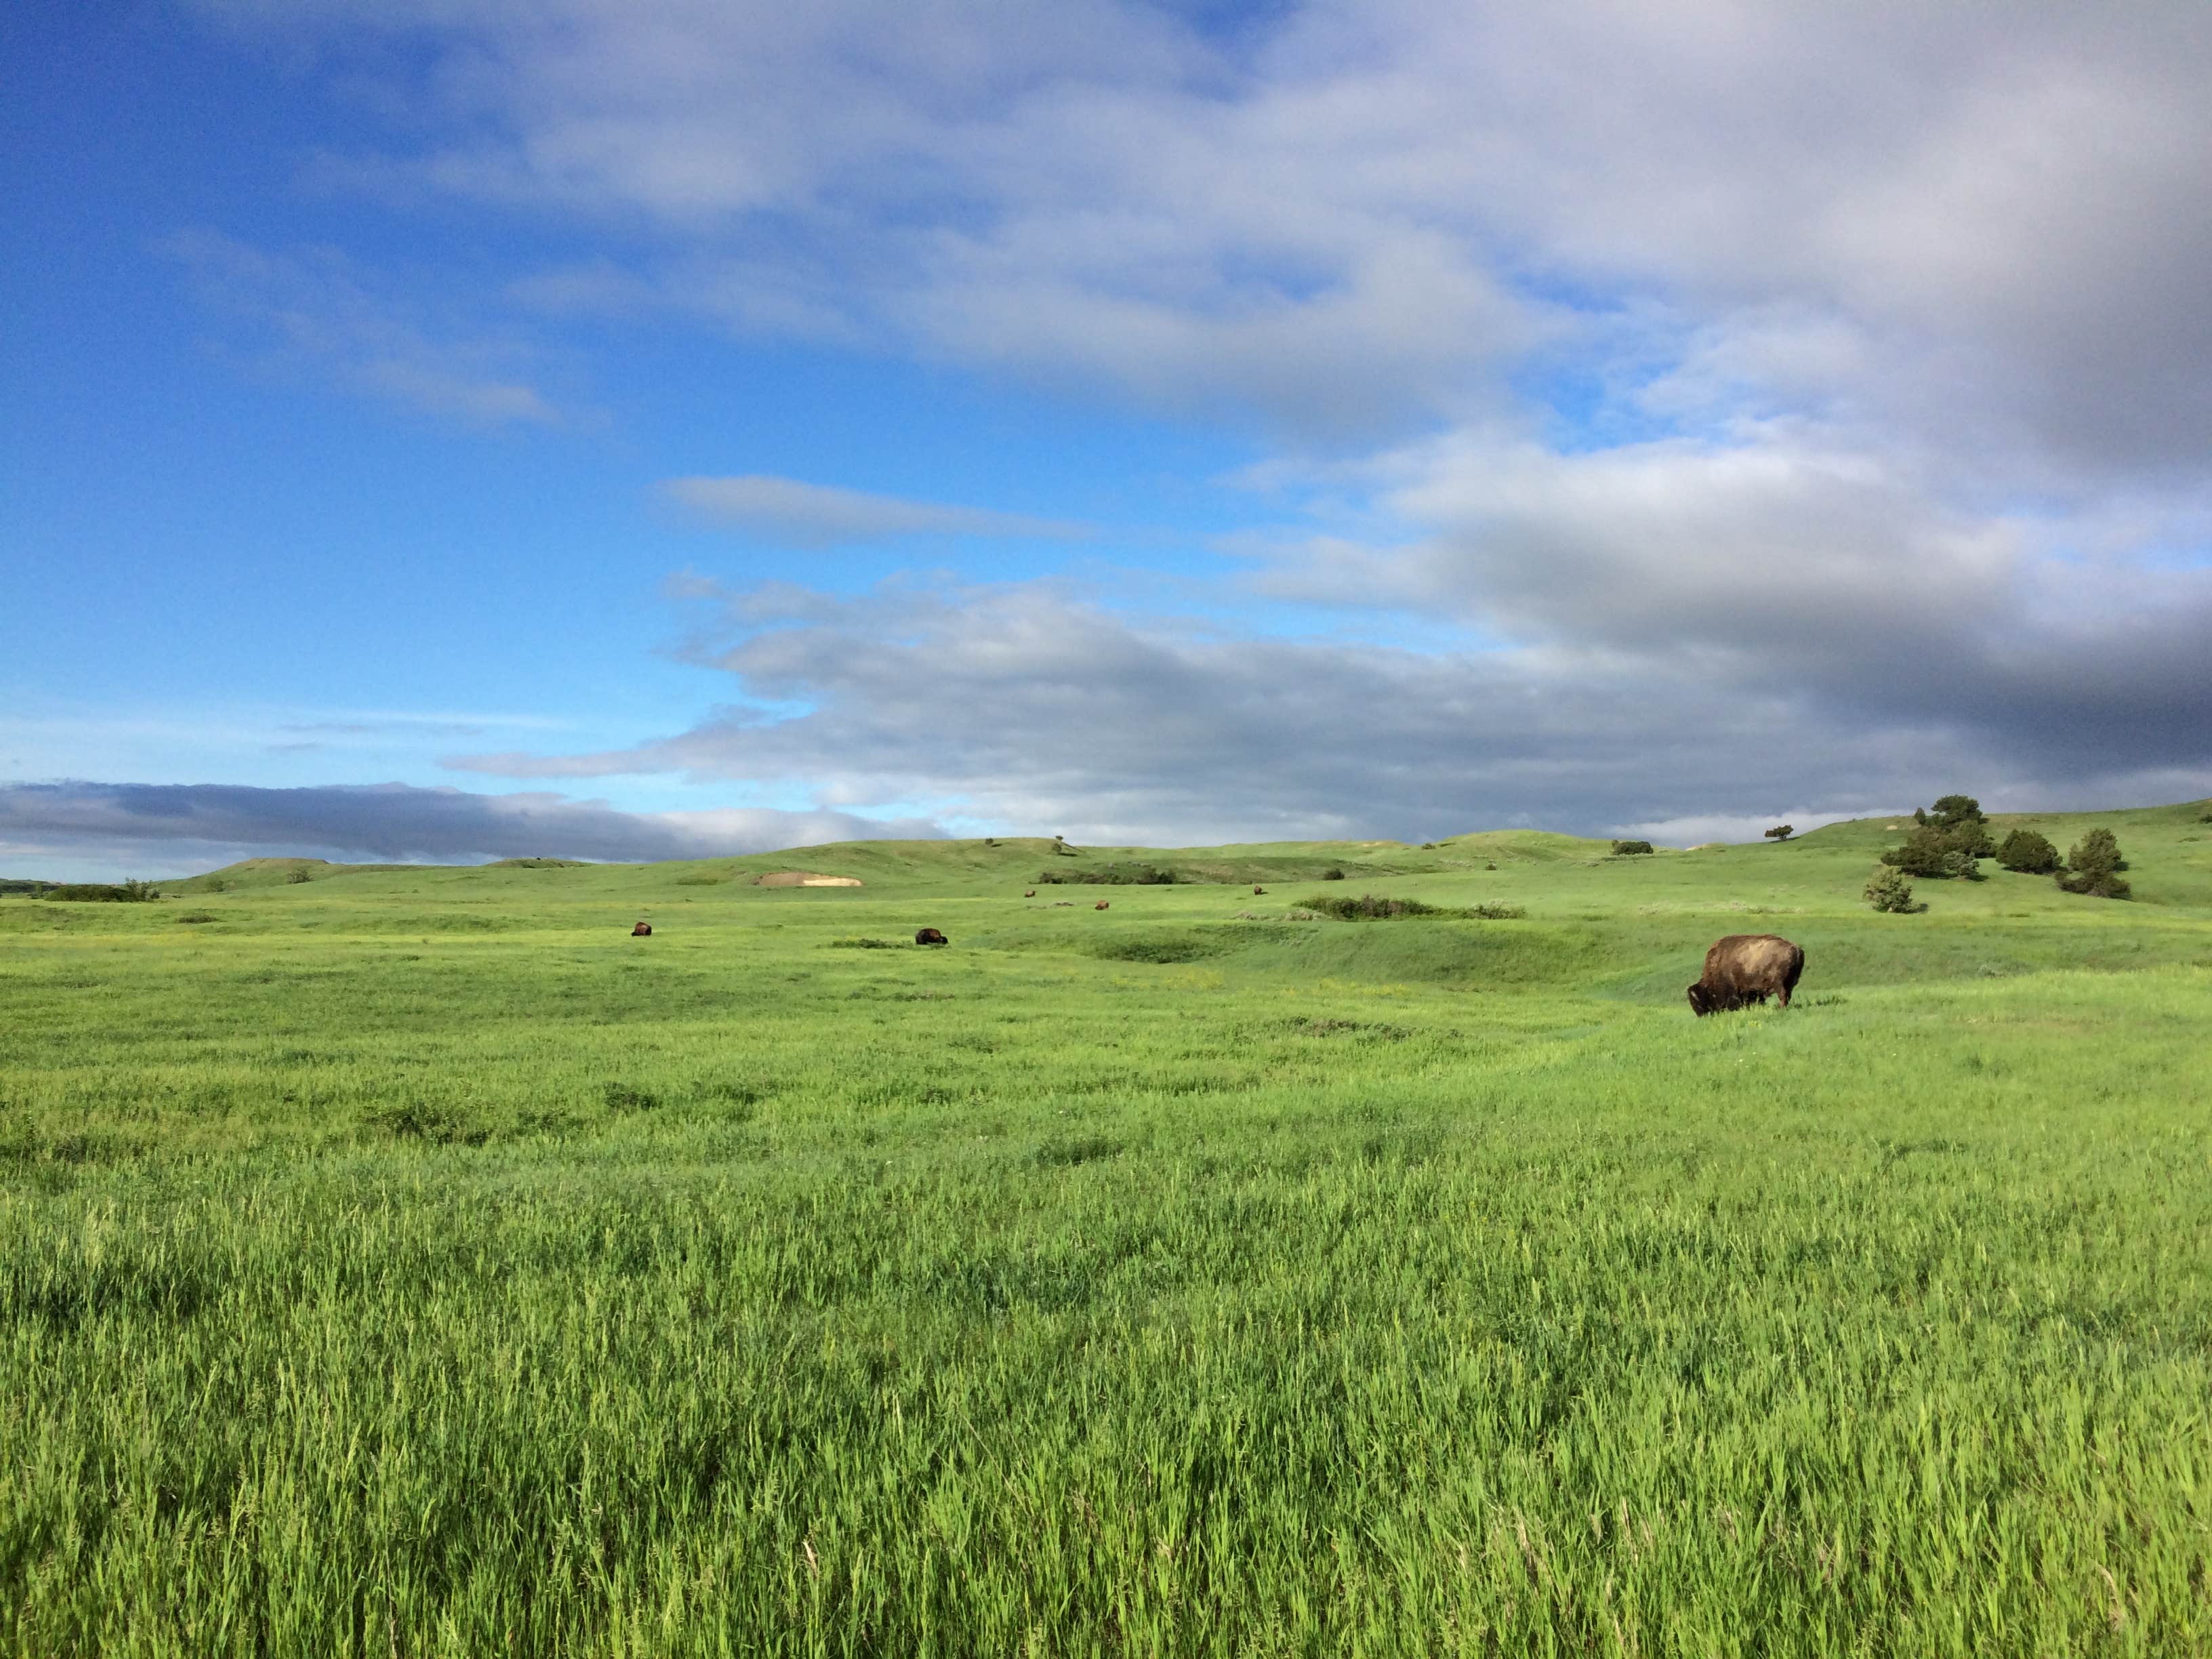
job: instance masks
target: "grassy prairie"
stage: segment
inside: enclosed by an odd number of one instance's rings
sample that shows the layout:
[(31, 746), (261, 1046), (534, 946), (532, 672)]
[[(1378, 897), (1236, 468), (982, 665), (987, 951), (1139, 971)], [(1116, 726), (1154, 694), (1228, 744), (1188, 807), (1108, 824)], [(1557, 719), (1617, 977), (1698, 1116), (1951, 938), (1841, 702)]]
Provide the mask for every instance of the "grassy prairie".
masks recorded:
[[(81, 1654), (2203, 1654), (2212, 1638), (2212, 830), (2199, 806), (2033, 821), (2063, 848), (2092, 823), (2117, 830), (2137, 900), (2072, 898), (2037, 877), (1922, 885), (1927, 915), (1875, 916), (1857, 900), (1885, 827), (1840, 824), (1790, 843), (1610, 860), (1601, 844), (1521, 833), (1397, 844), (1058, 852), (1047, 842), (873, 844), (686, 866), (365, 870), (267, 862), (145, 905), (0, 904), (0, 1651)], [(1797, 1007), (1692, 1020), (1681, 994), (1715, 935), (1782, 931), (1808, 951)], [(1522, 920), (1286, 921), (1319, 891), (1521, 906)], [(1024, 890), (1046, 869), (1168, 863), (1215, 884)], [(788, 867), (860, 877), (864, 888), (760, 890), (752, 877)]]

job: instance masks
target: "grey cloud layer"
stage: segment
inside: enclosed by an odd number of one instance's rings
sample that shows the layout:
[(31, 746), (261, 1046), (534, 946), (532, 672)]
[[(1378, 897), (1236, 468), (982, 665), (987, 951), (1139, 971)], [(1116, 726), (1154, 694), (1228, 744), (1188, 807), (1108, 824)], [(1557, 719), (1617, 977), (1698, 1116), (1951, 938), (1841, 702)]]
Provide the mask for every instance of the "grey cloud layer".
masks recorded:
[(1066, 540), (1084, 538), (1092, 533), (1086, 526), (1068, 522), (951, 504), (911, 500), (769, 476), (695, 477), (667, 480), (661, 487), (665, 496), (708, 521), (790, 544), (816, 548), (918, 536), (959, 535)]
[[(489, 774), (551, 779), (674, 771), (702, 780), (804, 778), (839, 802), (940, 799), (979, 819), (1103, 840), (1174, 842), (1334, 835), (1427, 836), (1509, 821), (1598, 830), (1632, 822), (1887, 810), (1966, 781), (1988, 800), (2022, 803), (2212, 783), (2212, 725), (2132, 735), (2050, 720), (2048, 702), (2007, 703), (1984, 665), (1964, 663), (1954, 681), (1910, 705), (1866, 712), (1793, 682), (1787, 649), (1748, 663), (1697, 653), (1528, 649), (1439, 654), (1361, 644), (1218, 637), (1182, 626), (1138, 623), (1039, 585), (931, 592), (898, 586), (853, 600), (781, 591), (730, 596), (726, 611), (742, 636), (710, 659), (760, 704), (806, 704), (809, 712), (783, 718), (743, 708), (640, 749), (586, 756), (476, 755), (451, 763)], [(2039, 664), (2059, 697), (2068, 664)]]
[(0, 860), (32, 875), (40, 857), (142, 861), (140, 867), (173, 874), (258, 855), (323, 856), (369, 861), (471, 860), (508, 856), (559, 856), (621, 862), (714, 856), (858, 838), (934, 836), (944, 833), (935, 824), (911, 819), (883, 822), (844, 812), (756, 810), (639, 814), (544, 793), (499, 795), (398, 785), (276, 789), (215, 785), (160, 786), (73, 782), (0, 785)]

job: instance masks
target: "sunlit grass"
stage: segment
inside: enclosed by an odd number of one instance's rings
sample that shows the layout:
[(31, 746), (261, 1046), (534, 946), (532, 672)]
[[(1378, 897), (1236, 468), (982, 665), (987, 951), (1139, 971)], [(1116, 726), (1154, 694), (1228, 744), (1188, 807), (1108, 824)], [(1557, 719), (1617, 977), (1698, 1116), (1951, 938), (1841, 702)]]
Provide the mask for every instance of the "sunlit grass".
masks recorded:
[[(362, 874), (131, 907), (0, 903), (0, 1638), (17, 1653), (2196, 1653), (2212, 1646), (2211, 918), (2203, 842), (2124, 828), (2141, 903), (2070, 899), (2026, 878), (1929, 891), (1928, 916), (1876, 917), (1855, 903), (1870, 854), (1808, 843), (1605, 864), (1561, 854), (1367, 881), (1437, 905), (1521, 904), (1525, 921), (1284, 921), (1300, 887), (1113, 888), (1109, 913), (1020, 897), (1027, 848), (870, 865), (857, 892), (682, 885), (685, 868)], [(1798, 1007), (1697, 1021), (1680, 994), (1714, 934), (1768, 927), (1808, 947)], [(945, 930), (951, 950), (834, 948)]]

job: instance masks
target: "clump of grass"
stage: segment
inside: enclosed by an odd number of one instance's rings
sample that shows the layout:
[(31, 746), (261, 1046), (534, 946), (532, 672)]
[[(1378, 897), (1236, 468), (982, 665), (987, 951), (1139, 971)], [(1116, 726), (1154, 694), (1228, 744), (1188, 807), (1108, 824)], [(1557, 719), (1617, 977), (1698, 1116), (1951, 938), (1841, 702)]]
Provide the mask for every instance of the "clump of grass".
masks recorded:
[(728, 878), (713, 874), (696, 873), (678, 877), (674, 884), (690, 886), (701, 886), (722, 884)]
[(846, 937), (829, 940), (823, 948), (842, 949), (878, 950), (902, 948), (897, 941), (870, 937)]
[(621, 1081), (610, 1081), (603, 1085), (601, 1092), (604, 1103), (611, 1111), (624, 1113), (655, 1109), (661, 1104), (660, 1097), (650, 1091)]
[(1300, 902), (1305, 911), (1346, 921), (1412, 918), (1501, 920), (1519, 918), (1526, 914), (1520, 907), (1499, 902), (1487, 902), (1467, 908), (1434, 906), (1415, 899), (1364, 894), (1353, 898), (1328, 896), (1309, 896)]
[(200, 911), (195, 911), (179, 915), (173, 919), (176, 923), (185, 925), (195, 925), (215, 922), (220, 920), (215, 914)]
[(1059, 872), (1048, 870), (1040, 872), (1036, 879), (1039, 884), (1175, 885), (1187, 879), (1173, 867), (1122, 864), (1078, 871)]
[(369, 1113), (363, 1121), (396, 1139), (416, 1140), (434, 1145), (483, 1146), (489, 1138), (489, 1131), (447, 1108), (419, 1101), (409, 1101)]

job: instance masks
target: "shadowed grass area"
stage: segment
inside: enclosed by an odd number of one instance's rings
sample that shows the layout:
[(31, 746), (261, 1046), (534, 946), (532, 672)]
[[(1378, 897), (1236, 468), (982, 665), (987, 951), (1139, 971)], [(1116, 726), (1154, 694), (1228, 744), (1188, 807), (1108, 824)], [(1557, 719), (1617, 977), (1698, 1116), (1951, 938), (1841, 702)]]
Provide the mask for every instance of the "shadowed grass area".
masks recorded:
[[(2045, 877), (1925, 885), (1927, 915), (1874, 915), (1856, 898), (1885, 832), (1838, 825), (1784, 844), (1616, 860), (1565, 838), (1462, 837), (1436, 848), (1221, 849), (1223, 858), (1439, 862), (1361, 884), (1444, 909), (1510, 902), (1522, 921), (1291, 921), (1244, 885), (1118, 888), (1107, 913), (1020, 896), (1047, 842), (873, 848), (849, 870), (823, 848), (754, 862), (864, 876), (860, 890), (684, 884), (706, 866), (358, 872), (130, 906), (0, 905), (0, 1644), (15, 1653), (2198, 1653), (2212, 1644), (2212, 1473), (2203, 1404), (2212, 1395), (2212, 854), (2194, 809), (2106, 816), (2130, 854), (2132, 904), (2066, 896)], [(1808, 951), (1797, 1007), (1693, 1020), (1681, 998), (1713, 936), (1779, 931)], [(1187, 866), (1209, 852), (1076, 854)]]

